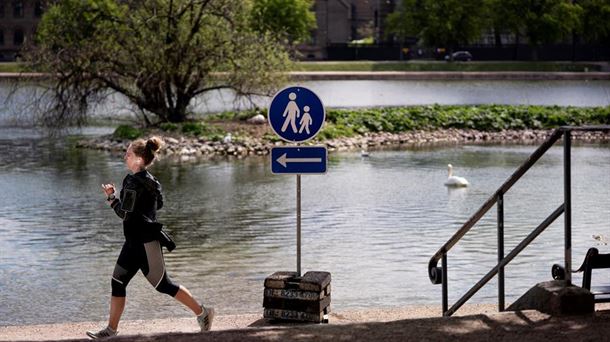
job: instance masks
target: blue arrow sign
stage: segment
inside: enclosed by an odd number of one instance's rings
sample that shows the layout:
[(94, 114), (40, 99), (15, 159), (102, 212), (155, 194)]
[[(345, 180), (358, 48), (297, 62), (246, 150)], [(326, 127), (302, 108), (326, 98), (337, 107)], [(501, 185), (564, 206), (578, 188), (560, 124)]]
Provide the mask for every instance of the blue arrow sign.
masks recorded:
[(326, 173), (327, 165), (327, 151), (326, 147), (320, 146), (311, 146), (301, 147), (291, 146), (289, 147), (273, 147), (271, 150), (271, 169), (273, 174), (319, 174)]
[(289, 142), (303, 142), (311, 139), (315, 137), (324, 124), (325, 118), (325, 112), (323, 104), (317, 95), (312, 91), (303, 87), (287, 87), (276, 94), (272, 100), (268, 112), (268, 121), (273, 131), (282, 139)]

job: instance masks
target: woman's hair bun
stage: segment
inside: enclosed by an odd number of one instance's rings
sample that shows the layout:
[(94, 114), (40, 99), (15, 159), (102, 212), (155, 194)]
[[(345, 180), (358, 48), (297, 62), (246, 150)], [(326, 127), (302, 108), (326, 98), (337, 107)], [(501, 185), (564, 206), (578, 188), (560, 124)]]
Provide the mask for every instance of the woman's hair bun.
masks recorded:
[(149, 138), (146, 143), (146, 148), (152, 151), (153, 152), (157, 152), (162, 147), (164, 143), (162, 139), (156, 136), (152, 136), (154, 137)]

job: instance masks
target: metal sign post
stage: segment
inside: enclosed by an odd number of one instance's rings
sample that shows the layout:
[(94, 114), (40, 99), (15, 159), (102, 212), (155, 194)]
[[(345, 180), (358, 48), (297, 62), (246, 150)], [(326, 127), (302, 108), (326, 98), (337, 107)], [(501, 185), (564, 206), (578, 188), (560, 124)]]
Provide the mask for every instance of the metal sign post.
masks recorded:
[(301, 249), (302, 245), (301, 234), (301, 174), (325, 174), (327, 167), (327, 150), (325, 146), (300, 146), (299, 144), (314, 138), (324, 124), (325, 118), (324, 106), (318, 96), (309, 89), (302, 87), (288, 87), (279, 91), (273, 98), (268, 110), (268, 121), (273, 131), (282, 139), (294, 145), (273, 147), (271, 151), (271, 170), (273, 174), (296, 174), (296, 271), (279, 271), (266, 278), (263, 300), (264, 314), (265, 318), (328, 323), (328, 315), (330, 311), (331, 293), (331, 276), (329, 272), (315, 271), (308, 271), (302, 274), (301, 265)]
[(301, 175), (297, 173), (296, 177), (297, 189), (297, 193), (296, 197), (297, 201), (296, 206), (297, 204), (297, 230), (296, 235), (297, 243), (297, 273), (300, 278), (301, 274)]
[(285, 141), (297, 144), (296, 146), (273, 147), (271, 151), (271, 169), (273, 174), (296, 174), (296, 205), (297, 213), (296, 222), (297, 230), (296, 234), (297, 246), (297, 275), (301, 278), (301, 174), (317, 174), (326, 173), (327, 157), (327, 150), (325, 146), (299, 146), (298, 144), (309, 140), (314, 138), (323, 126), (325, 119), (325, 112), (323, 104), (317, 95), (307, 88), (301, 87), (288, 87), (279, 91), (272, 100), (268, 112), (268, 121), (273, 131)]

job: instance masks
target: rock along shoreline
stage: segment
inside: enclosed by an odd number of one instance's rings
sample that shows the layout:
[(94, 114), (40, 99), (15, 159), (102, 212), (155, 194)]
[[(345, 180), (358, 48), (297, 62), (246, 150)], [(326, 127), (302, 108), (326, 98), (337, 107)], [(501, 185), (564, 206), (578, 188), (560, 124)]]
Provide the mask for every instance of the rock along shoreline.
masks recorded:
[[(554, 130), (508, 130), (496, 132), (487, 132), (475, 130), (457, 129), (441, 129), (429, 131), (420, 130), (397, 133), (369, 133), (360, 136), (309, 142), (304, 145), (319, 145), (326, 146), (330, 152), (343, 151), (375, 150), (386, 148), (404, 148), (433, 145), (471, 144), (488, 143), (532, 144), (544, 141)], [(202, 138), (184, 136), (180, 137), (154, 133), (163, 138), (166, 144), (161, 151), (162, 156), (180, 157), (180, 159), (187, 159), (200, 157), (227, 156), (243, 157), (252, 156), (263, 156), (270, 153), (271, 148), (290, 144), (280, 141), (271, 141), (265, 138), (245, 137), (232, 138), (230, 142), (214, 141)], [(131, 140), (116, 139), (111, 134), (96, 138), (79, 140), (75, 145), (79, 148), (84, 148), (114, 152), (125, 152)], [(572, 138), (577, 141), (594, 142), (610, 142), (610, 133), (573, 131)]]

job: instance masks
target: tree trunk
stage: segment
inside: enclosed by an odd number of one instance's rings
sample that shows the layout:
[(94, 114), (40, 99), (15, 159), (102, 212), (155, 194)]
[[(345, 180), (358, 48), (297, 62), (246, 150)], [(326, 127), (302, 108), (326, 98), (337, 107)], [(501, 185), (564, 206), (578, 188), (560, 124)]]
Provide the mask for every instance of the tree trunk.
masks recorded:
[(184, 96), (183, 94), (178, 94), (176, 98), (175, 106), (169, 109), (168, 117), (168, 121), (174, 123), (178, 123), (186, 121), (187, 113), (187, 106), (189, 102)]
[(518, 51), (520, 36), (518, 32), (516, 32), (515, 39), (515, 44), (513, 60), (518, 60)]
[(175, 108), (171, 111), (167, 117), (169, 122), (176, 123), (180, 123), (186, 121), (186, 110), (185, 108), (181, 110)]
[(503, 47), (502, 46), (501, 32), (500, 31), (498, 28), (494, 28), (494, 32), (495, 46), (499, 48)]
[(538, 61), (538, 51), (539, 45), (536, 44), (531, 46), (532, 50), (531, 53), (531, 57), (532, 61)]
[(575, 30), (572, 30), (572, 45), (571, 58), (572, 62), (575, 62), (576, 60), (576, 46), (577, 36)]

